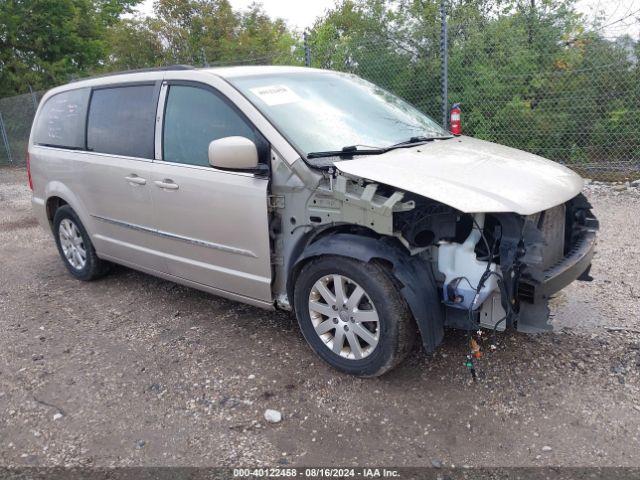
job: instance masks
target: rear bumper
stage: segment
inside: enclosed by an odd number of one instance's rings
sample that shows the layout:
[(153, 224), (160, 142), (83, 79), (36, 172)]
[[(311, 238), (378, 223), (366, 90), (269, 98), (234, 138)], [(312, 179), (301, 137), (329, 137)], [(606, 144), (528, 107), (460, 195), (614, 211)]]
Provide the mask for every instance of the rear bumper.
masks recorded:
[(552, 295), (565, 287), (589, 271), (595, 250), (596, 240), (596, 230), (586, 230), (566, 256), (561, 261), (544, 271), (542, 280), (538, 283), (527, 280), (521, 280), (518, 290), (518, 295), (520, 300), (528, 303), (535, 303), (540, 300), (548, 299)]
[(44, 199), (34, 196), (32, 198), (32, 211), (38, 222), (43, 228), (49, 231), (52, 230), (47, 216), (46, 207)]

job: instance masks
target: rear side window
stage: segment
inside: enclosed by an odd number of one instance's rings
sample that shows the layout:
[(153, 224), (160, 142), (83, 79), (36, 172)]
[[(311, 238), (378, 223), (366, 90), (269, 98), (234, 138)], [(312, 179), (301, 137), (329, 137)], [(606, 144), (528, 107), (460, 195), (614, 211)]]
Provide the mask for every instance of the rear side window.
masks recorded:
[(218, 95), (207, 89), (189, 86), (177, 85), (172, 85), (169, 89), (164, 119), (163, 150), (163, 157), (164, 161), (204, 166), (209, 166), (208, 157), (208, 146), (211, 141), (230, 136), (242, 136), (248, 138), (256, 143), (259, 152), (265, 142), (244, 119), (240, 114)]
[(76, 149), (84, 149), (84, 126), (90, 89), (86, 88), (59, 93), (49, 98), (40, 111), (34, 130), (34, 143), (40, 145)]
[(95, 152), (150, 159), (154, 158), (154, 136), (157, 94), (156, 85), (136, 85), (97, 89), (92, 92), (89, 110), (87, 130), (87, 149)]

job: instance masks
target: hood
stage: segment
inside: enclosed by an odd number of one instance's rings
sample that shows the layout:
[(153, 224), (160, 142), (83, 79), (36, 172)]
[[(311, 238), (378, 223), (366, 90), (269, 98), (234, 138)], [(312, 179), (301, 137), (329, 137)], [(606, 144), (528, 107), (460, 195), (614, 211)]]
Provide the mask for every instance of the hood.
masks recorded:
[(533, 214), (563, 203), (577, 195), (582, 190), (583, 182), (581, 177), (566, 167), (536, 155), (508, 147), (468, 137), (462, 136), (444, 140), (436, 140), (417, 147), (401, 148), (376, 156), (364, 156), (351, 160), (335, 162), (336, 169), (344, 173), (387, 185), (441, 202), (466, 213), (489, 212), (513, 212), (523, 215)]

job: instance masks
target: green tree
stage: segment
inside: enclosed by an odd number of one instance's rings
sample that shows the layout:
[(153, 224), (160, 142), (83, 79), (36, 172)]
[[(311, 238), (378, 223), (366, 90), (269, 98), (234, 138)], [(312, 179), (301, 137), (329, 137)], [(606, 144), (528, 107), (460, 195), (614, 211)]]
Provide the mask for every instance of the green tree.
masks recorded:
[(161, 40), (153, 29), (150, 20), (127, 19), (117, 23), (109, 29), (106, 37), (109, 51), (108, 58), (105, 68), (114, 71), (128, 70), (160, 66), (164, 63), (164, 50)]
[(271, 19), (264, 11), (261, 5), (255, 3), (250, 6), (248, 10), (240, 15), (239, 22), (239, 27), (232, 54), (237, 59), (247, 59), (251, 62), (260, 63), (285, 63), (292, 60), (291, 54), (296, 44), (296, 40), (282, 19)]
[(107, 68), (138, 67), (168, 64), (189, 64), (199, 66), (221, 63), (286, 63), (292, 61), (297, 40), (281, 19), (271, 19), (259, 4), (252, 4), (246, 12), (237, 12), (233, 10), (228, 0), (157, 0), (154, 4), (154, 17), (145, 20), (123, 21), (113, 27), (110, 32), (110, 64)]
[(151, 23), (151, 27), (161, 40), (165, 48), (165, 58), (168, 63), (180, 63), (201, 65), (206, 61), (218, 60), (228, 57), (234, 38), (234, 32), (238, 25), (238, 17), (233, 11), (227, 0), (157, 0), (154, 5), (155, 18)]
[(35, 89), (43, 89), (66, 81), (71, 75), (79, 75), (99, 67), (105, 62), (108, 49), (106, 39), (107, 29), (118, 21), (121, 14), (129, 11), (140, 0), (4, 0), (0, 5), (0, 96), (10, 95), (27, 91), (29, 84)]

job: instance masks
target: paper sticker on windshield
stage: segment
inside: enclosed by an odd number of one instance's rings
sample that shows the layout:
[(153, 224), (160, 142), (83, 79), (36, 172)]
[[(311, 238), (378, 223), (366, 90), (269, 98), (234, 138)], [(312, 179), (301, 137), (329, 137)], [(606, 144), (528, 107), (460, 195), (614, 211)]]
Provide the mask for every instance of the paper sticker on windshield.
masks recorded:
[(285, 85), (270, 85), (268, 86), (253, 88), (250, 90), (269, 106), (272, 106), (296, 102), (302, 99), (293, 91)]

